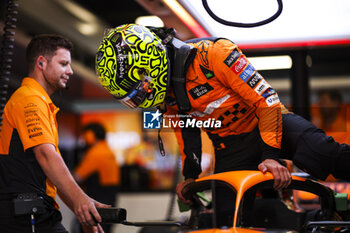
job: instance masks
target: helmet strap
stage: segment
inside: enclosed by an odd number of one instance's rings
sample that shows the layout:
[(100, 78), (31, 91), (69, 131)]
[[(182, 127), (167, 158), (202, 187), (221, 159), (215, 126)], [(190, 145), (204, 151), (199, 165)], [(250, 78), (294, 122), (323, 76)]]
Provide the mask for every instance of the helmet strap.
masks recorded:
[(173, 87), (175, 95), (176, 102), (181, 113), (182, 112), (187, 112), (191, 110), (191, 104), (188, 97), (186, 89), (186, 74), (189, 66), (192, 62), (196, 54), (196, 49), (189, 45), (174, 37), (171, 42), (167, 44), (172, 54), (171, 65), (171, 69), (170, 82)]
[[(159, 150), (162, 156), (164, 157), (166, 155), (163, 142), (161, 137), (160, 132), (162, 128), (161, 126), (158, 130), (158, 142)], [(162, 122), (163, 115), (166, 111), (166, 105), (164, 103), (156, 108), (160, 111), (161, 115), (160, 117), (161, 117), (160, 121)]]

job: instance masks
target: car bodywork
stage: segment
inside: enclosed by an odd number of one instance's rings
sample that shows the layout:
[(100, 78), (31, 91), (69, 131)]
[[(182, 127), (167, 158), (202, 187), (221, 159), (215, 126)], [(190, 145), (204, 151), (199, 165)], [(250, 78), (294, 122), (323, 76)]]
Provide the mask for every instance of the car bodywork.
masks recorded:
[[(193, 203), (189, 207), (191, 214), (186, 222), (169, 221), (151, 222), (130, 222), (126, 220), (126, 210), (121, 208), (98, 210), (104, 223), (119, 223), (124, 225), (145, 227), (139, 232), (166, 233), (243, 233), (266, 232), (275, 233), (298, 232), (310, 232), (314, 233), (329, 232), (350, 232), (350, 218), (347, 195), (339, 195), (330, 188), (314, 180), (303, 177), (292, 175), (291, 184), (285, 189), (277, 191), (273, 189), (274, 178), (270, 172), (250, 171), (244, 170), (220, 173), (200, 178), (186, 185), (183, 190), (183, 195)], [(313, 202), (311, 206), (304, 205), (300, 206), (295, 200), (295, 192), (305, 192), (317, 199), (317, 203)], [(222, 202), (221, 194), (231, 197)], [(220, 223), (222, 217), (229, 219)], [(230, 210), (220, 215), (223, 209)]]
[[(273, 178), (272, 174), (268, 172), (264, 174), (259, 171), (232, 171), (208, 176), (198, 179), (194, 182), (187, 185), (183, 192), (186, 197), (193, 200), (198, 203), (197, 193), (207, 190), (213, 190), (213, 187), (220, 185), (224, 186), (234, 191), (235, 195), (233, 199), (234, 203), (234, 210), (232, 226), (225, 227), (219, 226), (205, 226), (203, 230), (197, 223), (201, 220), (195, 220), (194, 215), (200, 215), (201, 210), (191, 215), (192, 220), (196, 223), (190, 227), (195, 228), (182, 231), (182, 232), (205, 233), (264, 232), (310, 232), (322, 232), (317, 229), (327, 229), (327, 232), (332, 232), (335, 227), (325, 227), (321, 225), (325, 221), (337, 221), (346, 225), (348, 223), (340, 222), (342, 214), (346, 213), (347, 208), (347, 196), (337, 200), (334, 191), (318, 182), (313, 180), (297, 176), (292, 175), (292, 181), (288, 188), (279, 192), (279, 197), (259, 197), (259, 193), (263, 190), (269, 190), (273, 192)], [(307, 192), (319, 198), (319, 204), (310, 208), (302, 208), (293, 203), (293, 192)], [(309, 222), (315, 223), (316, 220), (319, 224), (312, 226), (308, 226)], [(253, 205), (247, 205), (249, 199), (251, 203), (253, 198)], [(198, 204), (202, 207), (202, 211), (209, 211), (204, 209), (202, 204)], [(247, 214), (251, 220), (247, 221)], [(249, 197), (248, 193), (253, 194)], [(216, 221), (213, 218), (212, 222)]]

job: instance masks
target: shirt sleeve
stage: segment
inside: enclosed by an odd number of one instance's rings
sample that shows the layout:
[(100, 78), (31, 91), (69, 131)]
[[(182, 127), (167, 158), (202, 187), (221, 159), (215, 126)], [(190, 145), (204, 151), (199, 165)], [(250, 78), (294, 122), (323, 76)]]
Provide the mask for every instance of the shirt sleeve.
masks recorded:
[(258, 121), (258, 126), (262, 140), (261, 144), (263, 151), (262, 160), (269, 158), (277, 159), (280, 153), (282, 134), (282, 125), (281, 104), (276, 92), (260, 74), (255, 69), (242, 52), (237, 46), (229, 40), (222, 39), (214, 43), (213, 53), (215, 58), (213, 61), (214, 73), (218, 73), (219, 81), (228, 88), (232, 89), (235, 94), (239, 95), (242, 100), (248, 104), (256, 108), (256, 114)]
[(35, 96), (29, 96), (16, 102), (11, 111), (13, 114), (11, 117), (14, 123), (14, 127), (17, 131), (21, 139), (22, 145), (23, 143), (24, 150), (41, 144), (48, 143), (56, 145), (55, 140), (54, 131), (53, 127), (56, 127), (54, 120), (50, 116), (50, 111), (46, 102), (39, 97)]
[[(201, 168), (202, 142), (201, 144), (201, 132), (199, 128), (195, 127), (182, 127), (184, 128), (176, 127), (172, 127), (175, 133), (179, 147), (182, 159), (182, 172), (185, 179), (194, 178), (192, 179), (197, 179), (202, 171)], [(168, 108), (166, 115), (176, 116), (176, 112)], [(175, 116), (176, 120), (186, 121), (188, 119), (183, 117), (181, 118), (176, 117)], [(175, 120), (174, 118), (171, 120)]]

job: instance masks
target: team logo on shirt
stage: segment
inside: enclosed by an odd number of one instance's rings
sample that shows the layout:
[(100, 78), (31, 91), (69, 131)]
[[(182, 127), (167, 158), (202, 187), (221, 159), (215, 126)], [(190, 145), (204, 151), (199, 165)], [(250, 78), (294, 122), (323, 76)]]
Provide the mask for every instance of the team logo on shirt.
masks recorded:
[(253, 74), (255, 70), (253, 66), (250, 64), (248, 64), (248, 65), (239, 76), (245, 83)]
[(240, 56), (241, 54), (236, 47), (228, 56), (224, 61), (225, 64), (229, 67), (231, 67)]
[(239, 58), (237, 62), (231, 67), (231, 70), (236, 74), (240, 73), (248, 62), (245, 57), (240, 57), (242, 58)]
[(266, 98), (265, 99), (272, 95), (276, 94), (276, 92), (273, 88), (269, 87), (262, 95), (262, 97)]
[(269, 96), (266, 100), (267, 105), (270, 106), (274, 105), (275, 104), (280, 102), (277, 93), (276, 93), (273, 95)]
[(189, 90), (189, 92), (193, 99), (196, 99), (206, 94), (210, 91), (213, 90), (213, 87), (208, 84), (210, 83), (206, 83), (202, 85), (199, 85)]
[(268, 106), (271, 106), (275, 104), (280, 102), (277, 93), (273, 88), (269, 87), (261, 96), (265, 98), (265, 102), (266, 102)]
[(260, 81), (261, 80), (263, 79), (261, 75), (257, 72), (256, 72), (252, 78), (247, 82), (250, 87), (253, 88), (257, 85)]
[(201, 61), (204, 66), (208, 67), (209, 65), (208, 57), (208, 53), (209, 43), (206, 41), (201, 41), (199, 45), (198, 46), (199, 52), (199, 56)]
[(41, 122), (39, 114), (38, 115), (39, 110), (36, 104), (32, 103), (28, 103), (24, 108), (24, 114), (27, 131), (29, 139), (43, 135), (43, 129), (40, 122)]
[(256, 87), (254, 90), (257, 94), (261, 95), (265, 90), (270, 87), (268, 83), (264, 80), (262, 80)]
[(210, 79), (214, 77), (215, 76), (213, 72), (213, 71), (210, 70), (206, 68), (201, 65), (200, 64), (200, 68), (203, 73), (207, 79)]

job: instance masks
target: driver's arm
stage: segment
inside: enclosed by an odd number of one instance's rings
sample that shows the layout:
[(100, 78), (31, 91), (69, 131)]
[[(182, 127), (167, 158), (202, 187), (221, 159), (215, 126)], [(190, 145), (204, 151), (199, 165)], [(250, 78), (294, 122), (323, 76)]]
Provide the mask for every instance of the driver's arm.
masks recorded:
[[(182, 171), (185, 181), (178, 184), (176, 191), (179, 199), (185, 203), (188, 202), (182, 195), (182, 190), (185, 185), (193, 181), (198, 178), (199, 174), (202, 172), (201, 167), (202, 144), (201, 139), (201, 133), (200, 129), (195, 127), (193, 128), (181, 128), (177, 127), (173, 129), (176, 136), (179, 148), (182, 158)], [(172, 115), (176, 115), (176, 112), (169, 108), (168, 107), (167, 114)], [(186, 119), (181, 118), (182, 121)]]
[[(214, 73), (218, 74), (217, 78), (224, 86), (229, 88), (245, 102), (256, 108), (255, 113), (257, 117), (261, 140), (257, 140), (257, 146), (262, 147), (262, 151), (261, 163), (258, 168), (263, 172), (270, 171), (273, 175), (275, 179), (274, 188), (280, 189), (288, 186), (291, 181), (291, 177), (287, 168), (278, 162), (280, 154), (282, 135), (282, 110), (283, 106), (280, 102), (277, 93), (255, 69), (242, 52), (235, 44), (227, 40), (219, 40), (214, 44), (214, 48), (215, 57), (229, 57), (232, 51), (236, 51), (237, 55), (237, 59), (228, 65), (220, 59), (213, 60)], [(234, 68), (238, 65), (240, 61), (244, 61), (245, 65), (240, 67), (240, 71), (236, 73)], [(264, 86), (262, 91), (256, 89), (259, 84)], [(255, 78), (254, 82), (251, 81)]]

